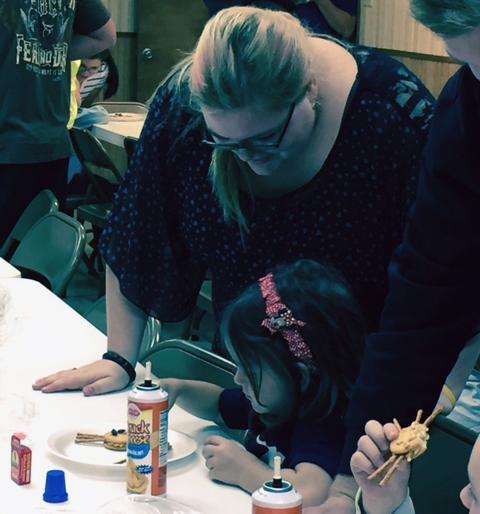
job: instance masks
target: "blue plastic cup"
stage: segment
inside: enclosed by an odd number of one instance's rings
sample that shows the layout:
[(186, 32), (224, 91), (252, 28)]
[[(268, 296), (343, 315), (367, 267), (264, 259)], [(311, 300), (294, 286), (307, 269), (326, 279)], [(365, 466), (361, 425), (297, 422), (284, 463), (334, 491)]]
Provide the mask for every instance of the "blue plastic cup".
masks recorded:
[(46, 475), (45, 490), (43, 496), (43, 501), (50, 503), (60, 503), (64, 502), (68, 500), (68, 494), (66, 490), (65, 476), (64, 471), (60, 470), (49, 470)]

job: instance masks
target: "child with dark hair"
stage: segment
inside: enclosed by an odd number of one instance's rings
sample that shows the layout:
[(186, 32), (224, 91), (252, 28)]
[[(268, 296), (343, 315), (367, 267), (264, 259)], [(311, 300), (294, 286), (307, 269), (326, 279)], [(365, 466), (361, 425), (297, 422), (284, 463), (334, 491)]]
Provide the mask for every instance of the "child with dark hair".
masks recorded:
[(304, 498), (304, 505), (315, 505), (325, 500), (329, 485), (336, 473), (344, 440), (343, 416), (350, 390), (358, 369), (364, 337), (363, 319), (346, 283), (337, 271), (310, 260), (301, 260), (292, 265), (279, 268), (249, 287), (226, 308), (222, 317), (221, 336), (238, 369), (234, 378), (241, 389), (226, 389), (204, 382), (170, 379), (163, 380), (162, 384), (169, 392), (171, 405), (176, 402), (183, 408), (202, 418), (213, 420), (230, 428), (247, 430), (243, 447), (218, 435), (207, 439), (203, 451), (211, 478), (235, 485), (252, 492), (271, 476), (269, 464), (278, 452), (283, 456), (284, 479), (292, 482)]

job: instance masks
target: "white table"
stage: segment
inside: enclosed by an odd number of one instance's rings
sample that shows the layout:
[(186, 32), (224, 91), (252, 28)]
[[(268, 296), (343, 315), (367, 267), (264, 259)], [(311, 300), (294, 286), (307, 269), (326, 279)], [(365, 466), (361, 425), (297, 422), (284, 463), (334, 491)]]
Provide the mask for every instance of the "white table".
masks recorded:
[(145, 121), (145, 119), (138, 121), (110, 121), (106, 124), (95, 124), (92, 129), (92, 132), (98, 139), (123, 148), (125, 138), (128, 137), (139, 138)]
[(7, 278), (20, 278), (21, 274), (19, 270), (13, 266), (7, 261), (0, 257), (0, 279)]
[[(75, 464), (67, 464), (48, 453), (46, 441), (51, 433), (61, 429), (78, 427), (100, 422), (112, 427), (125, 425), (126, 391), (101, 396), (86, 398), (79, 392), (45, 394), (31, 390), (31, 383), (37, 378), (58, 370), (78, 366), (97, 358), (106, 348), (106, 337), (61, 300), (37, 282), (24, 279), (13, 280), (0, 279), (0, 301), (5, 305), (4, 322), (0, 324), (0, 480), (1, 486), (0, 513), (40, 514), (61, 511), (85, 514), (94, 514), (98, 506), (125, 493), (125, 482), (123, 473), (103, 477), (81, 474)], [(189, 505), (207, 514), (247, 514), (251, 509), (249, 495), (236, 488), (215, 483), (209, 480), (200, 451), (203, 440), (209, 435), (220, 432), (219, 428), (187, 413), (175, 406), (170, 415), (170, 428), (189, 434), (198, 442), (199, 448), (195, 454), (169, 466), (168, 493), (170, 497)], [(26, 432), (32, 440), (32, 483), (26, 486), (19, 486), (10, 480), (10, 435), (16, 431)], [(46, 470), (55, 468), (65, 469), (69, 502), (57, 507), (44, 503), (42, 497)], [(139, 366), (136, 370), (142, 373), (144, 369)]]

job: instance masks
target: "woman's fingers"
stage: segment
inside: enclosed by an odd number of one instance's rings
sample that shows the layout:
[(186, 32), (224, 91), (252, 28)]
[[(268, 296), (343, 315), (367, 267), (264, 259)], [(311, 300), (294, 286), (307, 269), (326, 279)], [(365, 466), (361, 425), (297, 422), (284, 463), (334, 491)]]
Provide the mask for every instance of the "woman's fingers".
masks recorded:
[(40, 390), (45, 393), (49, 393), (68, 390), (83, 390), (87, 396), (105, 393), (125, 387), (128, 383), (128, 376), (122, 368), (114, 362), (106, 360), (100, 360), (76, 369), (61, 371), (40, 379), (33, 384), (34, 390)]
[(53, 374), (47, 377), (42, 378), (33, 384), (33, 388), (36, 390), (40, 390), (43, 392), (53, 392), (61, 390), (72, 390), (81, 389), (82, 373), (77, 370), (65, 370)]
[(102, 394), (110, 392), (116, 390), (121, 389), (128, 384), (128, 379), (125, 380), (125, 384), (116, 377), (109, 376), (97, 380), (92, 383), (87, 385), (83, 387), (83, 392), (85, 396), (90, 396)]
[(36, 390), (40, 390), (44, 387), (49, 385), (59, 378), (61, 378), (62, 374), (68, 373), (66, 372), (68, 371), (64, 370), (42, 378), (36, 380), (32, 385), (33, 389)]

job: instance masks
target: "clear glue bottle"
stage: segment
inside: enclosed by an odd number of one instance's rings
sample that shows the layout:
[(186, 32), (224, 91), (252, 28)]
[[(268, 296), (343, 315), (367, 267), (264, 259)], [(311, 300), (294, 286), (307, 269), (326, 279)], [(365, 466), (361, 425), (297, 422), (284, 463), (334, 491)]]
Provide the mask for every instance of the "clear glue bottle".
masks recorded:
[(166, 492), (168, 440), (168, 393), (161, 388), (159, 384), (152, 381), (151, 374), (151, 362), (147, 362), (146, 366), (147, 370), (144, 382), (135, 386), (128, 397), (128, 433), (127, 456), (127, 492), (132, 493), (156, 496), (164, 496)]
[(302, 514), (302, 497), (289, 482), (282, 479), (281, 474), (281, 456), (274, 456), (274, 470), (273, 479), (264, 483), (261, 487), (252, 494), (252, 514)]

